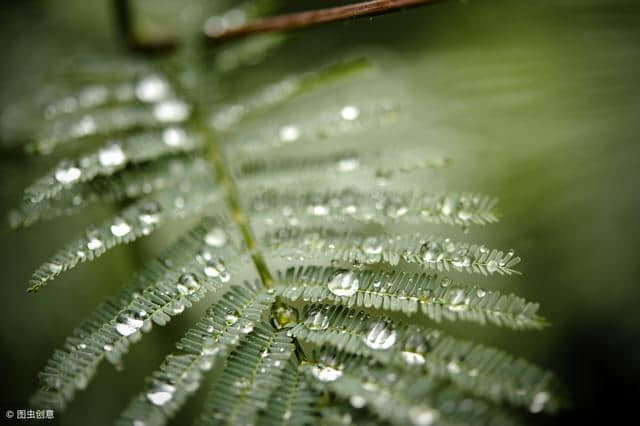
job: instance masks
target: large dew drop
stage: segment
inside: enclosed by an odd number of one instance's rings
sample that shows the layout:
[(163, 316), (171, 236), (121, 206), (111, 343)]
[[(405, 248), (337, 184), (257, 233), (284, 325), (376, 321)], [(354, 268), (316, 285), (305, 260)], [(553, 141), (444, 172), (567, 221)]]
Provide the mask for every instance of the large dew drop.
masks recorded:
[(138, 99), (143, 102), (156, 102), (166, 97), (169, 92), (169, 85), (162, 77), (155, 75), (151, 75), (142, 79), (137, 85), (135, 89), (135, 92)]
[(307, 327), (311, 330), (326, 330), (329, 326), (329, 318), (322, 310), (318, 309), (313, 311), (308, 314)]
[(366, 336), (363, 337), (364, 342), (370, 349), (383, 350), (390, 348), (395, 343), (397, 335), (391, 324), (385, 321), (375, 321), (369, 326), (369, 330)]
[(328, 283), (328, 288), (330, 292), (339, 297), (349, 297), (354, 295), (359, 288), (359, 280), (354, 272), (346, 270), (339, 270), (331, 277)]

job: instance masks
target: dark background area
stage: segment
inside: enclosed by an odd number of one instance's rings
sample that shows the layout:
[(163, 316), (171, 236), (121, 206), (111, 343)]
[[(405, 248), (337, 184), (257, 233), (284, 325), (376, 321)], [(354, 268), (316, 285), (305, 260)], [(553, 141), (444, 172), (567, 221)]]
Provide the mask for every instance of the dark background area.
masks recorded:
[[(446, 1), (427, 7), (303, 31), (270, 60), (248, 71), (256, 81), (270, 81), (343, 50), (370, 53), (398, 81), (388, 81), (390, 92), (398, 84), (413, 113), (404, 134), (419, 137), (426, 133), (456, 161), (447, 182), (454, 188), (468, 188), (500, 196), (503, 224), (472, 236), (500, 247), (515, 247), (523, 258), (522, 277), (510, 279), (501, 287), (541, 303), (541, 311), (553, 326), (540, 332), (513, 332), (495, 328), (455, 327), (460, 335), (500, 347), (555, 371), (568, 389), (574, 407), (554, 418), (532, 417), (532, 424), (607, 424), (634, 421), (640, 384), (640, 287), (638, 277), (640, 185), (640, 8), (634, 0), (486, 1)], [(142, 262), (171, 239), (172, 231), (115, 250), (92, 265), (82, 266), (36, 297), (24, 293), (30, 272), (52, 252), (93, 221), (108, 215), (114, 207), (99, 207), (80, 217), (72, 217), (18, 231), (1, 230), (0, 237), (0, 269), (4, 280), (0, 292), (0, 361), (3, 384), (0, 405), (21, 408), (37, 385), (37, 373), (79, 320), (126, 281)], [(0, 72), (0, 107), (5, 113), (2, 126), (11, 127), (11, 112), (49, 80), (58, 66), (86, 55), (117, 56), (122, 50), (109, 1), (27, 1), (0, 5), (0, 50), (3, 56)], [(108, 424), (139, 388), (145, 375), (160, 363), (176, 338), (195, 318), (194, 314), (153, 332), (126, 357), (123, 372), (105, 364), (88, 390), (80, 392), (60, 424)], [(50, 164), (44, 160), (25, 160), (10, 150), (0, 156), (0, 204), (3, 215), (20, 200), (22, 189)], [(199, 14), (190, 12), (171, 25), (171, 2), (134, 1), (138, 14), (150, 11), (135, 27), (146, 37), (181, 34)], [(308, 7), (321, 7), (326, 2), (310, 1)], [(13, 145), (4, 132), (4, 146)], [(173, 423), (186, 422), (186, 414)], [(197, 401), (184, 407), (187, 412)]]

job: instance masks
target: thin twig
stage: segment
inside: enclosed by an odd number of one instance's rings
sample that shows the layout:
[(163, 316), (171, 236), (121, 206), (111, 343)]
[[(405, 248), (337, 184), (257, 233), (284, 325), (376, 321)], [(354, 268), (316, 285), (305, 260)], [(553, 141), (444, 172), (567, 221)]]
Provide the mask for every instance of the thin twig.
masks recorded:
[(341, 20), (359, 16), (379, 14), (396, 9), (433, 2), (437, 0), (371, 0), (358, 3), (342, 6), (282, 15), (267, 18), (214, 33), (206, 33), (207, 37), (212, 40), (218, 40), (232, 38), (252, 33), (295, 29), (307, 27), (322, 23)]

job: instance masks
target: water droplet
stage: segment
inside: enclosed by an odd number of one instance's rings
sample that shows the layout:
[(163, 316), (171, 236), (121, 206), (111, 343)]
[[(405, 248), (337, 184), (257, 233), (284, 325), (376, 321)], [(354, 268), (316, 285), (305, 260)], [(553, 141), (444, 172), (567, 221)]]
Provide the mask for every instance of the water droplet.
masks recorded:
[(409, 418), (413, 425), (418, 426), (429, 426), (433, 424), (438, 418), (438, 412), (428, 406), (422, 405), (411, 407), (409, 414)]
[(205, 263), (204, 274), (209, 277), (218, 278), (224, 283), (228, 282), (230, 278), (230, 275), (226, 269), (225, 265), (221, 259), (216, 259), (210, 258), (209, 260), (205, 259)]
[(453, 360), (449, 362), (447, 366), (447, 370), (452, 374), (459, 374), (461, 370), (459, 364), (454, 360)]
[(454, 200), (450, 197), (446, 197), (443, 202), (442, 204), (441, 211), (442, 215), (447, 216), (451, 215), (455, 207), (455, 204)]
[(358, 108), (354, 106), (345, 106), (341, 111), (340, 113), (341, 117), (345, 120), (350, 121), (357, 119), (360, 113)]
[(224, 246), (227, 240), (227, 236), (225, 232), (220, 228), (213, 228), (206, 234), (205, 239), (205, 243), (210, 246), (218, 248)]
[(238, 321), (238, 315), (237, 311), (232, 311), (234, 312), (230, 312), (225, 315), (225, 320), (226, 324), (230, 326), (234, 324)]
[(187, 138), (186, 132), (182, 128), (176, 127), (169, 127), (163, 131), (162, 139), (165, 144), (169, 146), (176, 147), (182, 145), (186, 142)]
[(492, 260), (488, 261), (486, 266), (487, 270), (489, 273), (493, 273), (497, 271), (498, 269), (498, 265), (496, 260)]
[(126, 310), (118, 315), (115, 328), (118, 333), (126, 337), (132, 334), (143, 326), (147, 313), (143, 310), (138, 311), (136, 310)]
[(353, 157), (347, 157), (340, 160), (338, 164), (338, 170), (342, 172), (349, 172), (354, 170), (358, 168), (359, 166), (359, 161), (357, 158)]
[(308, 318), (308, 328), (311, 330), (326, 330), (329, 326), (329, 318), (320, 308), (309, 313)]
[(366, 399), (359, 395), (352, 395), (350, 398), (350, 403), (354, 408), (358, 409), (363, 408), (366, 404)]
[(482, 289), (478, 289), (476, 292), (476, 294), (478, 298), (482, 298), (486, 296), (486, 291)]
[(425, 363), (425, 357), (421, 354), (416, 352), (406, 351), (402, 351), (401, 354), (402, 358), (407, 364), (414, 365), (421, 365)]
[(178, 122), (183, 121), (190, 115), (190, 109), (189, 105), (182, 101), (178, 100), (166, 100), (155, 105), (153, 112), (157, 120), (163, 122)]
[(249, 321), (247, 321), (242, 327), (240, 330), (243, 334), (247, 334), (252, 332), (254, 328), (254, 326), (253, 322)]
[(141, 213), (139, 217), (140, 222), (145, 225), (153, 225), (158, 223), (160, 219), (159, 213), (161, 209), (160, 204), (154, 200), (149, 201), (144, 203), (141, 207)]
[(329, 207), (325, 205), (320, 204), (318, 205), (310, 206), (309, 210), (312, 215), (319, 216), (324, 216), (328, 215), (329, 211)]
[(328, 283), (328, 288), (330, 292), (339, 297), (349, 297), (354, 295), (359, 288), (359, 281), (355, 273), (347, 270), (338, 270), (333, 274)]
[(196, 292), (200, 287), (200, 285), (195, 275), (193, 274), (182, 274), (179, 278), (176, 288), (179, 293), (183, 295), (190, 295)]
[(82, 173), (80, 169), (71, 163), (65, 162), (55, 171), (55, 179), (59, 182), (63, 184), (69, 184), (74, 182), (78, 180)]
[(300, 136), (300, 132), (298, 128), (296, 126), (288, 125), (289, 126), (285, 126), (280, 129), (279, 134), (280, 139), (284, 142), (292, 142), (296, 141), (299, 137)]
[(152, 390), (146, 394), (147, 399), (153, 404), (157, 406), (161, 406), (165, 404), (172, 399), (176, 389), (175, 386), (168, 383), (161, 382), (157, 382), (154, 386)]
[(529, 408), (532, 413), (537, 413), (541, 412), (546, 404), (550, 400), (550, 396), (548, 392), (537, 392), (534, 396), (531, 404)]
[(96, 237), (91, 237), (87, 243), (87, 248), (91, 250), (96, 250), (102, 247), (103, 245), (102, 241)]
[(110, 143), (105, 147), (100, 150), (98, 154), (98, 160), (100, 164), (104, 167), (117, 167), (125, 163), (126, 159), (126, 156), (120, 145), (116, 143)]
[(86, 136), (95, 132), (96, 130), (96, 123), (92, 116), (87, 115), (82, 117), (78, 123), (76, 123), (72, 130), (72, 134), (77, 137)]
[(321, 381), (327, 382), (331, 382), (337, 380), (342, 374), (342, 370), (334, 368), (329, 366), (324, 365), (315, 365), (311, 370), (312, 375)]
[(139, 81), (135, 89), (135, 93), (138, 99), (143, 102), (156, 102), (166, 97), (169, 92), (169, 85), (165, 79), (157, 75), (150, 75)]
[(364, 253), (371, 255), (381, 254), (382, 250), (382, 245), (379, 240), (375, 237), (369, 237), (364, 240), (362, 244), (362, 248)]
[(290, 306), (283, 304), (274, 308), (271, 315), (273, 325), (278, 329), (288, 328), (292, 327), (297, 323), (298, 319), (298, 311), (294, 308)]
[(386, 208), (386, 214), (391, 218), (396, 219), (400, 217), (405, 215), (408, 211), (407, 207), (401, 204), (394, 203), (390, 203)]
[(375, 321), (369, 325), (368, 331), (367, 335), (363, 337), (363, 341), (369, 348), (378, 350), (379, 349), (385, 350), (391, 347), (395, 343), (397, 334), (395, 330), (388, 321)]
[(54, 262), (51, 262), (47, 264), (49, 271), (54, 274), (57, 274), (61, 272), (62, 270), (62, 265), (58, 263)]
[(131, 229), (130, 225), (121, 218), (116, 218), (113, 224), (111, 225), (110, 230), (113, 235), (117, 237), (122, 237), (128, 234), (131, 230)]

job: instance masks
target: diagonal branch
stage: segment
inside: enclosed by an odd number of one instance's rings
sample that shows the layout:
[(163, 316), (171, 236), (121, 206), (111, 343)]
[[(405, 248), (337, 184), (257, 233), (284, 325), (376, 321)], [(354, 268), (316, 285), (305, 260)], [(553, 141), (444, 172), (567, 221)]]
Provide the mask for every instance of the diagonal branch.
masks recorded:
[(359, 16), (380, 14), (393, 10), (432, 2), (436, 0), (371, 0), (348, 5), (322, 9), (276, 16), (254, 21), (246, 24), (226, 29), (219, 32), (207, 32), (206, 36), (211, 40), (219, 40), (233, 38), (257, 32), (262, 32), (297, 29), (311, 26), (322, 23), (341, 20)]

